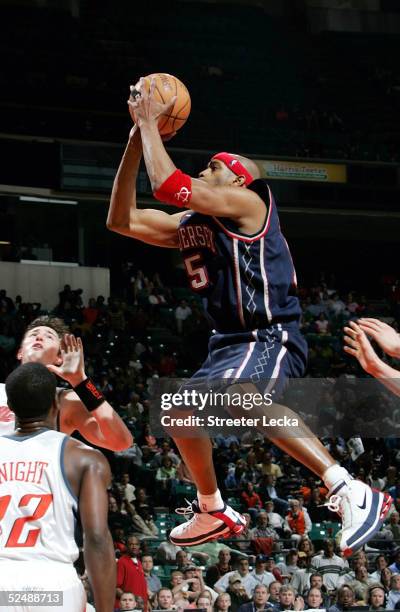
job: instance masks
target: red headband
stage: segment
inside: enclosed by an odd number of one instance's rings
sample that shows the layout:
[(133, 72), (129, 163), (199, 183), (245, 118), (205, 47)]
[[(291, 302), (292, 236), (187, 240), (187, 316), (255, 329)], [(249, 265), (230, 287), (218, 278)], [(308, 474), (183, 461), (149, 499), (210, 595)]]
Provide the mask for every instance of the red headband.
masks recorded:
[(223, 162), (228, 168), (230, 170), (237, 176), (242, 175), (245, 177), (245, 182), (246, 186), (250, 184), (254, 179), (254, 178), (247, 170), (241, 162), (233, 155), (229, 153), (225, 152), (220, 152), (212, 157), (213, 160), (219, 160)]

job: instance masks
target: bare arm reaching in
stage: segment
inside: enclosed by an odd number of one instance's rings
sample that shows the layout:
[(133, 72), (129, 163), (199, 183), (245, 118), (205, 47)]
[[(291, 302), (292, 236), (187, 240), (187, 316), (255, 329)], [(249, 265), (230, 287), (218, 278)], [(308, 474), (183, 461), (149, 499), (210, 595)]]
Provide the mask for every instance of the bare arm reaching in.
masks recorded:
[(129, 135), (129, 139), (114, 181), (107, 221), (107, 228), (123, 235), (137, 239), (152, 245), (164, 247), (177, 248), (178, 244), (177, 232), (180, 219), (185, 213), (170, 214), (154, 209), (136, 209), (136, 183), (142, 152), (142, 144), (140, 130), (134, 125)]
[[(65, 390), (60, 395), (60, 430), (69, 435), (77, 429), (85, 439), (92, 444), (115, 451), (125, 450), (132, 445), (132, 435), (119, 416), (105, 399), (95, 410), (89, 411), (78, 396), (73, 390)], [(74, 388), (87, 378), (85, 371), (83, 347), (81, 339), (71, 334), (67, 334), (63, 339), (61, 352), (62, 362), (59, 366), (53, 365), (47, 365), (48, 369), (70, 383)]]
[(400, 358), (400, 334), (391, 326), (377, 319), (371, 318), (361, 318), (356, 322), (365, 333), (376, 341), (385, 353), (393, 357)]
[(66, 468), (69, 479), (75, 491), (79, 496), (79, 510), (84, 536), (84, 559), (87, 572), (94, 595), (96, 610), (100, 612), (112, 612), (114, 605), (116, 577), (116, 567), (114, 549), (107, 522), (108, 512), (108, 500), (107, 489), (111, 483), (111, 471), (107, 461), (100, 451), (92, 449), (74, 440), (70, 439), (67, 444), (66, 455)]
[(396, 395), (400, 397), (400, 372), (396, 370), (381, 360), (375, 352), (366, 334), (360, 326), (352, 320), (347, 327), (344, 328), (345, 334), (345, 344), (344, 348), (345, 352), (355, 357), (359, 362), (361, 366), (367, 373), (376, 378), (386, 387)]

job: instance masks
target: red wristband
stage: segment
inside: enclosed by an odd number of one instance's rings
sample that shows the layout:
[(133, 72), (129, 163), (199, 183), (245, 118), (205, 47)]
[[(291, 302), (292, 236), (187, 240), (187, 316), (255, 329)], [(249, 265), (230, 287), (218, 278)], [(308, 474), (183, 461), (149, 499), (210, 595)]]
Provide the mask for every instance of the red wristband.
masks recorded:
[(180, 207), (188, 207), (192, 194), (192, 182), (190, 176), (177, 169), (163, 183), (153, 194), (156, 199), (165, 203), (168, 203)]

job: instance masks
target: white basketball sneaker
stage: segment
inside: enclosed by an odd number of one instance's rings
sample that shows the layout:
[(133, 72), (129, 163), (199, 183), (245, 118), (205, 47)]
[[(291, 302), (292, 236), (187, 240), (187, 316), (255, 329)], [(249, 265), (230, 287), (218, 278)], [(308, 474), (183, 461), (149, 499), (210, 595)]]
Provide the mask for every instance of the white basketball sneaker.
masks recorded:
[(197, 499), (191, 503), (188, 502), (188, 507), (175, 509), (177, 513), (186, 516), (191, 514), (192, 518), (172, 529), (169, 538), (172, 543), (182, 546), (192, 546), (221, 538), (238, 535), (246, 528), (246, 521), (244, 517), (229, 506), (225, 504), (222, 509), (210, 512), (201, 512)]
[(340, 547), (345, 556), (350, 556), (367, 542), (372, 539), (374, 535), (381, 527), (393, 500), (388, 494), (371, 488), (361, 481), (353, 479), (347, 482), (338, 483), (333, 491), (329, 491), (331, 495), (327, 505), (330, 510), (339, 514), (342, 520), (342, 525)]

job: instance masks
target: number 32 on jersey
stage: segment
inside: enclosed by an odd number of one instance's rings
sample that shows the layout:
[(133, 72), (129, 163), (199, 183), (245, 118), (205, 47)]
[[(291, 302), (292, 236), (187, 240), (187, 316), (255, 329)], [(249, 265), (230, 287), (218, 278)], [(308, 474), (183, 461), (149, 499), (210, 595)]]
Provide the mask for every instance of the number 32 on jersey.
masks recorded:
[[(37, 500), (37, 505), (32, 515), (19, 517), (14, 520), (9, 533), (5, 547), (34, 547), (40, 534), (40, 528), (33, 528), (28, 531), (24, 541), (20, 541), (22, 531), (26, 523), (39, 520), (44, 516), (53, 500), (53, 494), (27, 494), (22, 496), (17, 507), (23, 508), (29, 505), (32, 500)], [(6, 514), (11, 501), (11, 495), (0, 496), (0, 534), (3, 534), (3, 526), (6, 521)]]

